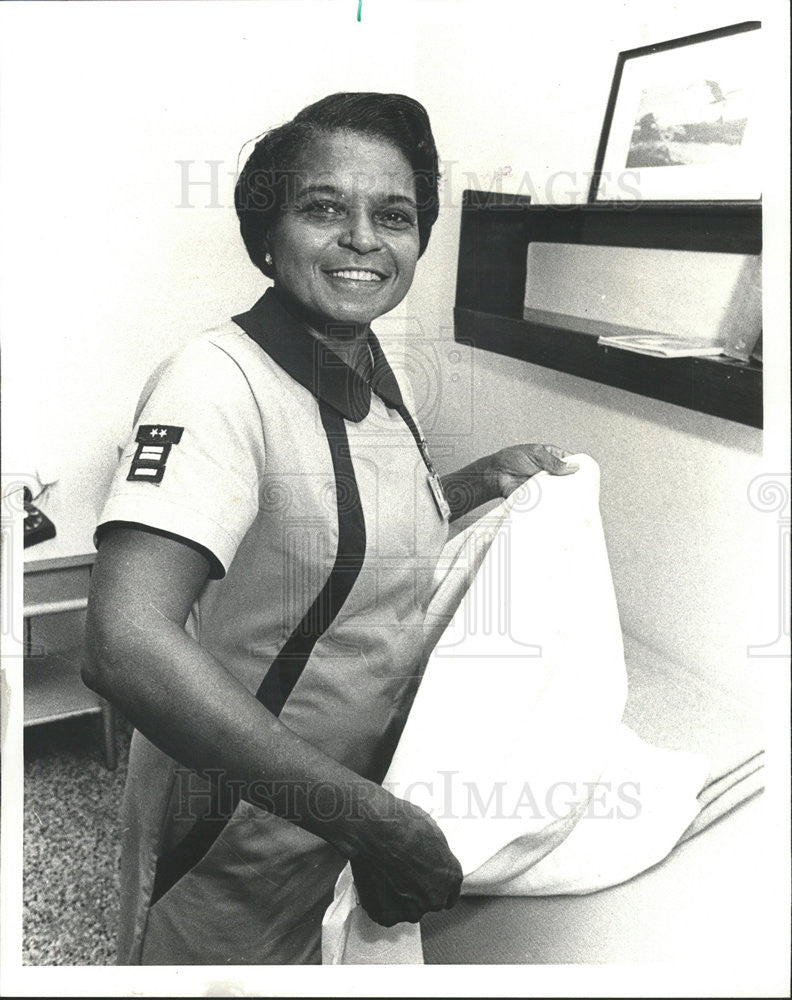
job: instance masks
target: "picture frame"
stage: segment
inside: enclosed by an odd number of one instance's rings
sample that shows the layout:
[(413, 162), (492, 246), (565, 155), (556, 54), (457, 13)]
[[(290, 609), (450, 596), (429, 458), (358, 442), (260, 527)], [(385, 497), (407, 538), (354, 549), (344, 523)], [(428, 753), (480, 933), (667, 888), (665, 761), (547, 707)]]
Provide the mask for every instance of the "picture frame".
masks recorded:
[(684, 202), (693, 201), (757, 201), (761, 199), (761, 168), (757, 81), (761, 78), (760, 21), (749, 21), (619, 53), (592, 176), (588, 203), (616, 201)]

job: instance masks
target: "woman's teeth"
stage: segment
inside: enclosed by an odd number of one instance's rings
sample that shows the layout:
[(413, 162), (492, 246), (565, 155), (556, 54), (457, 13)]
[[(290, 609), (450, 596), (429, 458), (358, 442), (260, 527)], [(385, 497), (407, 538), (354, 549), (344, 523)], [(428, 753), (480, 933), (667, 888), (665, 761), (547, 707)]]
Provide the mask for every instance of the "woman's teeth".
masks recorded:
[(373, 282), (378, 282), (382, 280), (380, 276), (371, 271), (353, 270), (341, 270), (328, 272), (334, 277), (344, 278), (350, 280)]

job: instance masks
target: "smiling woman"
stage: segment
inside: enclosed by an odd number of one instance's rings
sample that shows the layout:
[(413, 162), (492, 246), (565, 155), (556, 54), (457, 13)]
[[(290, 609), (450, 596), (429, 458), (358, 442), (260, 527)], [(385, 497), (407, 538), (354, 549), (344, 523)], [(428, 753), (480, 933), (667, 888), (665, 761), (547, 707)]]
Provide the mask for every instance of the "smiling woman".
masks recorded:
[(356, 340), (365, 339), (366, 324), (393, 308), (404, 298), (412, 282), (420, 248), (412, 168), (402, 154), (386, 142), (350, 133), (340, 133), (316, 138), (302, 153), (295, 167), (294, 199), (284, 205), (266, 243), (272, 259), (272, 270), (276, 285), (312, 318), (313, 325), (321, 329), (328, 320), (337, 324), (350, 323)]
[(424, 622), (436, 561), (446, 539), (448, 520), (491, 498), (507, 494), (540, 469), (568, 473), (561, 450), (537, 445), (505, 449), (439, 481), (417, 422), (408, 384), (396, 377), (370, 324), (405, 297), (437, 216), (438, 156), (424, 108), (403, 95), (335, 94), (260, 139), (238, 181), (235, 195), (242, 236), (252, 260), (274, 283), (252, 309), (197, 337), (153, 374), (140, 399), (133, 436), (124, 452), (99, 523), (87, 625), (90, 660), (84, 680), (122, 709), (135, 725), (124, 801), (120, 964), (217, 964), (310, 963), (319, 961), (322, 916), (347, 859), (368, 914), (383, 925), (412, 920), (457, 902), (462, 870), (432, 817), (380, 787), (425, 665)]
[(364, 349), (367, 323), (394, 308), (404, 298), (413, 280), (416, 263), (426, 247), (438, 210), (438, 158), (426, 112), (420, 104), (402, 95), (334, 94), (305, 109), (290, 123), (267, 134), (256, 146), (239, 179), (235, 197), (243, 238), (251, 258), (318, 332), (328, 323), (334, 324), (336, 344), (346, 344), (345, 353), (350, 362), (368, 355)]

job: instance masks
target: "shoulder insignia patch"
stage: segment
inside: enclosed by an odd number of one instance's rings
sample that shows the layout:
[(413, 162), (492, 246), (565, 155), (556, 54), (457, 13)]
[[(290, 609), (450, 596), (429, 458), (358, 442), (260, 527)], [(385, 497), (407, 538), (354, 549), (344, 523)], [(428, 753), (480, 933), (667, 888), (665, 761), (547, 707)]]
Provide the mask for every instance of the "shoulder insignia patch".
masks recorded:
[(138, 445), (127, 479), (129, 481), (143, 481), (157, 484), (162, 481), (168, 456), (172, 446), (180, 442), (184, 428), (175, 426), (158, 424), (159, 425), (140, 425), (135, 439)]

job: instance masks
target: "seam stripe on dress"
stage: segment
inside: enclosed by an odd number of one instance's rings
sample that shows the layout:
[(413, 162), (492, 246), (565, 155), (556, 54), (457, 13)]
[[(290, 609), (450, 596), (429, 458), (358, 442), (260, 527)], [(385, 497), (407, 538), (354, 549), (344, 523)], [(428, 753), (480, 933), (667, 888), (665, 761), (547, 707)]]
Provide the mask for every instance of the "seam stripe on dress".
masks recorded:
[[(363, 565), (366, 547), (366, 528), (343, 416), (323, 400), (317, 402), (330, 449), (335, 481), (338, 531), (337, 551), (333, 567), (322, 589), (267, 671), (256, 693), (256, 698), (275, 715), (279, 715), (306, 665), (317, 642), (335, 620), (351, 591)], [(215, 779), (212, 784), (211, 799), (207, 812), (197, 820), (182, 840), (157, 860), (151, 907), (203, 859), (225, 828), (239, 801), (236, 790), (225, 792), (231, 809), (219, 810), (220, 789)]]
[(322, 421), (330, 446), (335, 478), (338, 528), (338, 543), (334, 566), (324, 586), (298, 626), (294, 630), (267, 672), (255, 696), (277, 716), (280, 712), (299, 678), (316, 643), (334, 621), (348, 597), (360, 572), (364, 560), (366, 544), (365, 524), (343, 417), (321, 400), (319, 404)]

